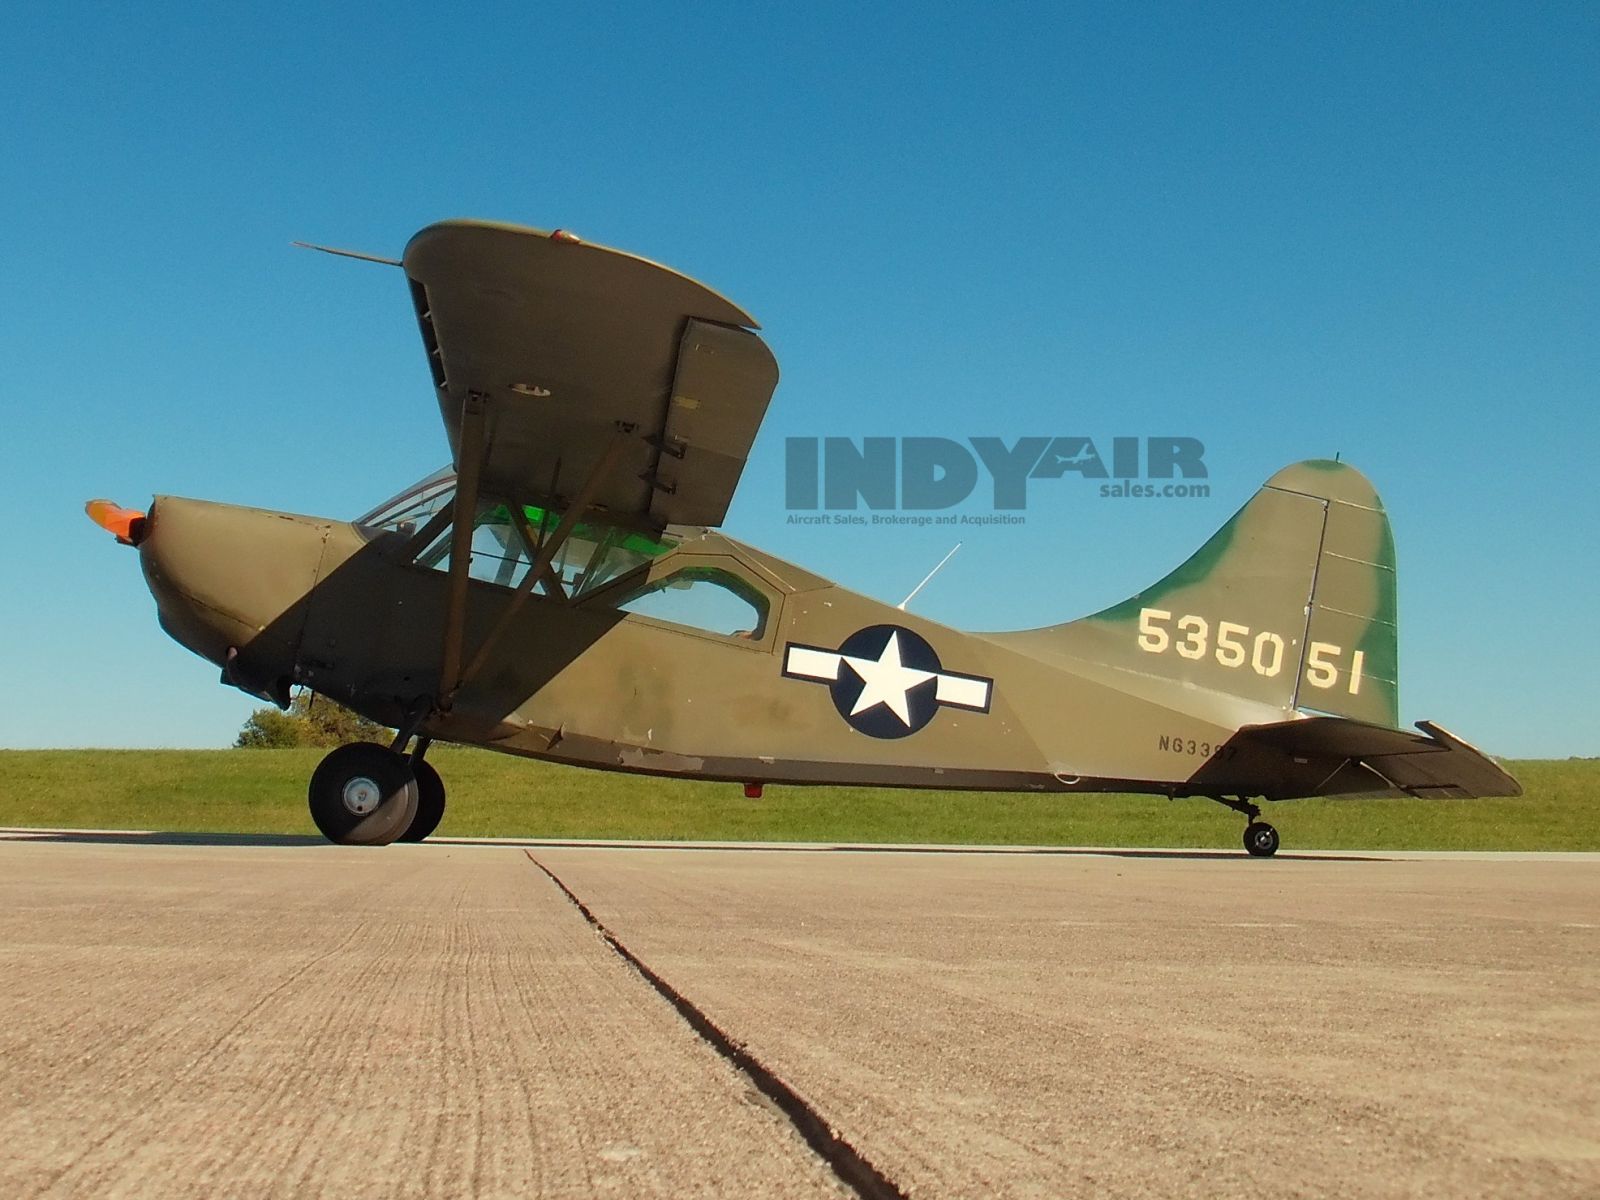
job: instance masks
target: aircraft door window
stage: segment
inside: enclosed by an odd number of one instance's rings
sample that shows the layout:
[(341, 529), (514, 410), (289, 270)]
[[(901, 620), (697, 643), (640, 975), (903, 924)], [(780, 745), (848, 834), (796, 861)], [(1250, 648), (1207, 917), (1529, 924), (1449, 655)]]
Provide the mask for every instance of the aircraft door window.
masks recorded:
[[(535, 585), (536, 592), (569, 601), (585, 596), (674, 548), (675, 540), (597, 521), (576, 522)], [(553, 536), (561, 524), (561, 514), (539, 506), (524, 506), (519, 520), (513, 508), (500, 501), (482, 500), (475, 514), (469, 566), (469, 577), (511, 589), (521, 585), (546, 539)], [(450, 499), (453, 475), (429, 479), (361, 520), (361, 524), (410, 536)], [(417, 564), (444, 572), (449, 569), (452, 534), (447, 526), (416, 556)]]
[(765, 631), (770, 605), (767, 596), (740, 576), (720, 567), (685, 566), (665, 577), (646, 584), (616, 606), (622, 611), (724, 637), (753, 641), (760, 640)]

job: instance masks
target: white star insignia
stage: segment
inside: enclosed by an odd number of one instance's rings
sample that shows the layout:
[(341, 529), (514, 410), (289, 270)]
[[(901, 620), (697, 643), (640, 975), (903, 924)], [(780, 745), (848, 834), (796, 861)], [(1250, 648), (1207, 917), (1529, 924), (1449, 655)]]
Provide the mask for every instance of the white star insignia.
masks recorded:
[(877, 660), (841, 655), (841, 659), (864, 683), (850, 715), (856, 715), (879, 704), (885, 705), (908, 728), (911, 723), (908, 696), (910, 690), (935, 677), (935, 673), (904, 666), (901, 657), (898, 632), (891, 634)]

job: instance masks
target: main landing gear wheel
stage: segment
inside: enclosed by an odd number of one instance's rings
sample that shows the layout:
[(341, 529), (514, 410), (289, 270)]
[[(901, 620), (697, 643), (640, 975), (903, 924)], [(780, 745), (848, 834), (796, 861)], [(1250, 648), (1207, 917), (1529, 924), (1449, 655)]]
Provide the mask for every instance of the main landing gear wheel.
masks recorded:
[(404, 842), (420, 842), (435, 831), (443, 817), (446, 803), (446, 792), (442, 780), (435, 769), (425, 760), (413, 757), (410, 764), (415, 775), (418, 791), (418, 800), (414, 819), (397, 840)]
[(403, 756), (376, 743), (355, 743), (332, 750), (315, 769), (307, 791), (311, 815), (319, 830), (332, 842), (343, 845), (387, 845), (409, 829), (418, 811), (419, 785), (411, 766)]
[(1262, 857), (1269, 857), (1275, 854), (1280, 844), (1279, 834), (1271, 824), (1259, 821), (1252, 821), (1245, 829), (1243, 837), (1244, 847), (1251, 856)]

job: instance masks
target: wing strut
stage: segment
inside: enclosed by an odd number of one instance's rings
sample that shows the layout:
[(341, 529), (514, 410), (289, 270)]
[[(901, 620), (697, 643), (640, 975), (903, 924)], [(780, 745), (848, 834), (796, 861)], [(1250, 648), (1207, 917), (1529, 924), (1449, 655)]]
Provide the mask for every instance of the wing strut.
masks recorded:
[(447, 713), (459, 686), (472, 539), (474, 531), (481, 465), (484, 455), (486, 398), (482, 393), (469, 392), (464, 402), (459, 438), (458, 475), (453, 507), (452, 534), (445, 628), (441, 662), (439, 708)]
[[(468, 664), (441, 698), (441, 707), (447, 712), (459, 688), (482, 668), (491, 652), (510, 626), (535, 586), (549, 569), (557, 553), (586, 512), (628, 441), (633, 427), (619, 424), (610, 441), (566, 510), (556, 528), (542, 546), (539, 553), (490, 632), (479, 646)], [(459, 619), (454, 626), (456, 652), (459, 660), (461, 630)], [(458, 489), (457, 495), (458, 511), (462, 492)], [(442, 678), (453, 678), (453, 672)], [(452, 559), (452, 580), (455, 565)]]
[(454, 508), (454, 493), (451, 497), (425, 524), (422, 528), (416, 531), (401, 552), (400, 557), (402, 561), (413, 562), (428, 549), (443, 531), (452, 524)]

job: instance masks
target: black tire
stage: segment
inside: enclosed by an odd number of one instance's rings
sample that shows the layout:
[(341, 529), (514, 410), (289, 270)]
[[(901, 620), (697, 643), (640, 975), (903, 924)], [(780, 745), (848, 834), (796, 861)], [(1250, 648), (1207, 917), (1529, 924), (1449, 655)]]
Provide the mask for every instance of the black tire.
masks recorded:
[(413, 820), (397, 840), (403, 842), (420, 842), (432, 834), (437, 828), (444, 814), (446, 803), (446, 791), (442, 780), (435, 769), (426, 760), (415, 760), (410, 763), (416, 779), (418, 790), (418, 802)]
[(1244, 847), (1251, 856), (1260, 857), (1269, 857), (1275, 854), (1279, 847), (1279, 834), (1273, 826), (1265, 822), (1255, 821), (1247, 825), (1243, 838)]
[(416, 814), (419, 791), (417, 781), (406, 758), (384, 746), (373, 743), (354, 743), (334, 749), (319, 763), (308, 786), (308, 801), (312, 819), (326, 838), (340, 845), (387, 845), (408, 828)]

